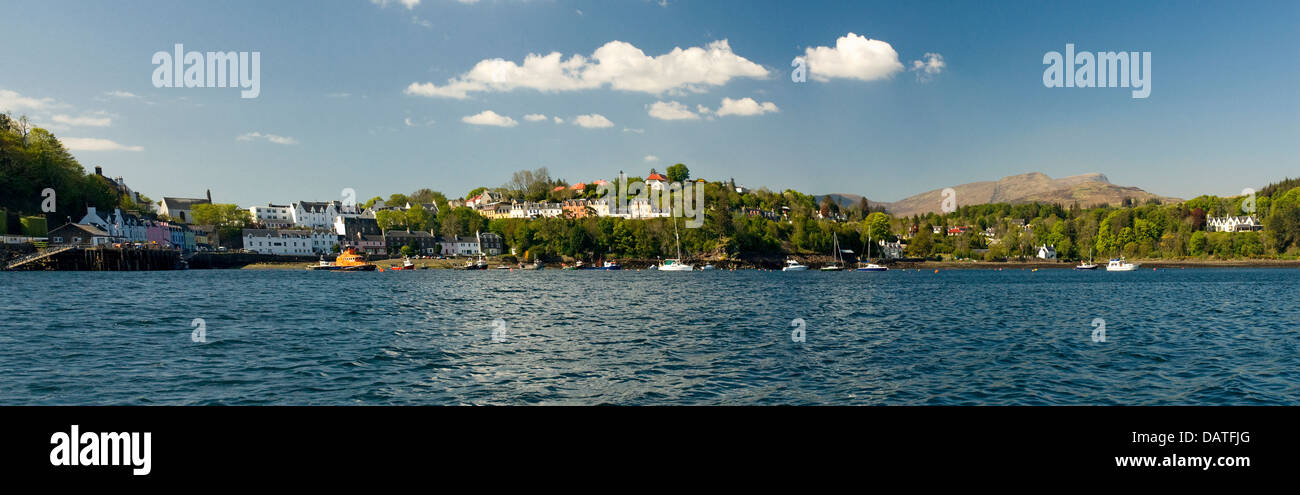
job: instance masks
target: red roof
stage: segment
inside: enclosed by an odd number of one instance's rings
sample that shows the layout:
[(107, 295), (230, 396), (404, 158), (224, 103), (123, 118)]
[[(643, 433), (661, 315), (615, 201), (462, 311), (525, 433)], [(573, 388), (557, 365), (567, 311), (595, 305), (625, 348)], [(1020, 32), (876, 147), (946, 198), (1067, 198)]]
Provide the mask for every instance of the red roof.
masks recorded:
[(573, 191), (574, 190), (581, 190), (585, 189), (586, 185), (587, 184), (581, 183), (577, 183), (572, 186)]
[(648, 176), (647, 180), (667, 181), (667, 178), (663, 175), (656, 172), (652, 173)]
[(555, 186), (557, 187), (553, 188), (553, 191), (560, 191), (565, 189), (565, 187), (563, 186)]
[(598, 179), (598, 180), (592, 182), (592, 185), (604, 185), (608, 184), (608, 181)]

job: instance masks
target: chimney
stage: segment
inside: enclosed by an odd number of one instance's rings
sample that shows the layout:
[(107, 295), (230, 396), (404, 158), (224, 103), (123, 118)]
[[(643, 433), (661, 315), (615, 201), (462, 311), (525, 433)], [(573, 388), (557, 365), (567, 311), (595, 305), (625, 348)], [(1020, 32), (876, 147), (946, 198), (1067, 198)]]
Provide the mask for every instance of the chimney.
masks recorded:
[(96, 175), (102, 176), (102, 167), (96, 165), (95, 170)]
[(211, 199), (210, 189), (209, 189), (207, 190), (206, 191), (206, 198), (209, 204), (212, 202)]

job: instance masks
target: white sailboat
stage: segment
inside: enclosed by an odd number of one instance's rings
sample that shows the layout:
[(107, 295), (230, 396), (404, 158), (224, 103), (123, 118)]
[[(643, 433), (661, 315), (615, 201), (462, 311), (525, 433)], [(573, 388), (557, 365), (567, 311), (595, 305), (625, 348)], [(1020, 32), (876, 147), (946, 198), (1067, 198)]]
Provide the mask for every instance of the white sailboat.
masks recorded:
[(660, 271), (693, 271), (693, 265), (681, 262), (682, 258), (680, 248), (680, 239), (677, 226), (675, 219), (670, 219), (673, 221), (676, 246), (676, 258), (663, 260), (657, 268)]
[(864, 254), (867, 260), (866, 264), (859, 262), (859, 266), (854, 271), (888, 271), (888, 267), (870, 262), (870, 253), (872, 240), (871, 235), (870, 228), (868, 225), (868, 232), (869, 238), (864, 250)]
[(838, 242), (838, 236), (833, 233), (834, 237), (834, 245), (833, 262), (820, 268), (821, 271), (838, 271), (842, 270), (842, 259), (840, 255), (840, 248)]
[(1090, 247), (1090, 254), (1088, 262), (1086, 263), (1081, 262), (1080, 264), (1074, 268), (1077, 270), (1097, 270), (1098, 265), (1092, 262), (1092, 252)]

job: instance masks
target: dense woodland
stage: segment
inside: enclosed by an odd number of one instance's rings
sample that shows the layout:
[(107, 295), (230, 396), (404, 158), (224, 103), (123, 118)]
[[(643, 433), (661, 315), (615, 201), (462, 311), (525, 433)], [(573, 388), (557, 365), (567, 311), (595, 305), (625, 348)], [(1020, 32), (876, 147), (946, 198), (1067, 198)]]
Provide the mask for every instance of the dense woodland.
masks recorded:
[[(991, 204), (964, 206), (951, 213), (897, 218), (870, 209), (866, 200), (847, 206), (791, 190), (779, 192), (760, 189), (738, 193), (731, 181), (704, 182), (706, 217), (703, 228), (687, 229), (678, 221), (683, 250), (690, 256), (736, 258), (749, 255), (830, 254), (837, 235), (842, 248), (865, 253), (868, 239), (904, 240), (908, 257), (1000, 260), (1033, 258), (1038, 245), (1054, 245), (1061, 259), (1099, 258), (1122, 255), (1134, 258), (1300, 258), (1300, 179), (1288, 179), (1263, 187), (1254, 198), (1202, 196), (1176, 204), (1128, 204), (1094, 208), (1055, 204)], [(378, 211), (377, 220), (384, 229), (426, 230), (447, 237), (489, 230), (504, 236), (507, 246), (524, 258), (543, 256), (655, 258), (674, 255), (673, 228), (669, 219), (631, 220), (609, 217), (488, 220), (470, 208), (452, 206), (444, 194), (427, 188), (408, 193), (373, 198), (364, 204), (414, 205), (411, 209)], [(30, 126), (25, 119), (0, 114), (0, 208), (39, 215), (42, 189), (57, 190), (57, 210), (78, 218), (88, 206), (144, 211), (119, 194), (104, 178), (87, 172), (50, 132)], [(515, 172), (510, 181), (492, 190), (507, 198), (525, 201), (555, 201), (596, 197), (596, 187), (574, 190), (568, 181), (552, 178), (545, 168)], [(227, 236), (250, 224), (246, 209), (218, 204), (194, 209), (197, 224), (217, 225)], [(1207, 216), (1241, 215), (1252, 209), (1265, 227), (1260, 232), (1212, 233), (1206, 231)], [(677, 163), (664, 171), (670, 181), (693, 180), (686, 165)], [(932, 227), (948, 228), (958, 226), (971, 227), (963, 235), (932, 234)], [(490, 189), (477, 187), (464, 195), (467, 199)], [(436, 215), (420, 204), (437, 204)]]

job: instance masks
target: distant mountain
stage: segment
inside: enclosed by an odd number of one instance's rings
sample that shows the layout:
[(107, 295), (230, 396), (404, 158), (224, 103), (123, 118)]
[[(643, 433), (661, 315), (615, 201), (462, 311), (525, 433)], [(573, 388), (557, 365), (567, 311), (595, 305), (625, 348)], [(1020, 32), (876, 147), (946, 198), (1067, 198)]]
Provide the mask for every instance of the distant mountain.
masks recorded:
[[(1136, 187), (1121, 186), (1111, 183), (1104, 174), (1096, 173), (1085, 174), (1056, 179), (1037, 172), (1005, 177), (997, 181), (986, 181), (950, 186), (956, 193), (955, 197), (957, 206), (994, 203), (1026, 203), (1030, 202), (1057, 203), (1067, 206), (1077, 202), (1081, 207), (1091, 207), (1107, 204), (1120, 205), (1127, 197), (1140, 204), (1155, 197), (1163, 202), (1179, 200), (1153, 194)], [(870, 202), (873, 206), (878, 204), (883, 206), (894, 216), (908, 216), (940, 211), (943, 199), (941, 187), (891, 203)], [(848, 194), (829, 194), (838, 202), (840, 198), (851, 199), (855, 205), (860, 196)]]

